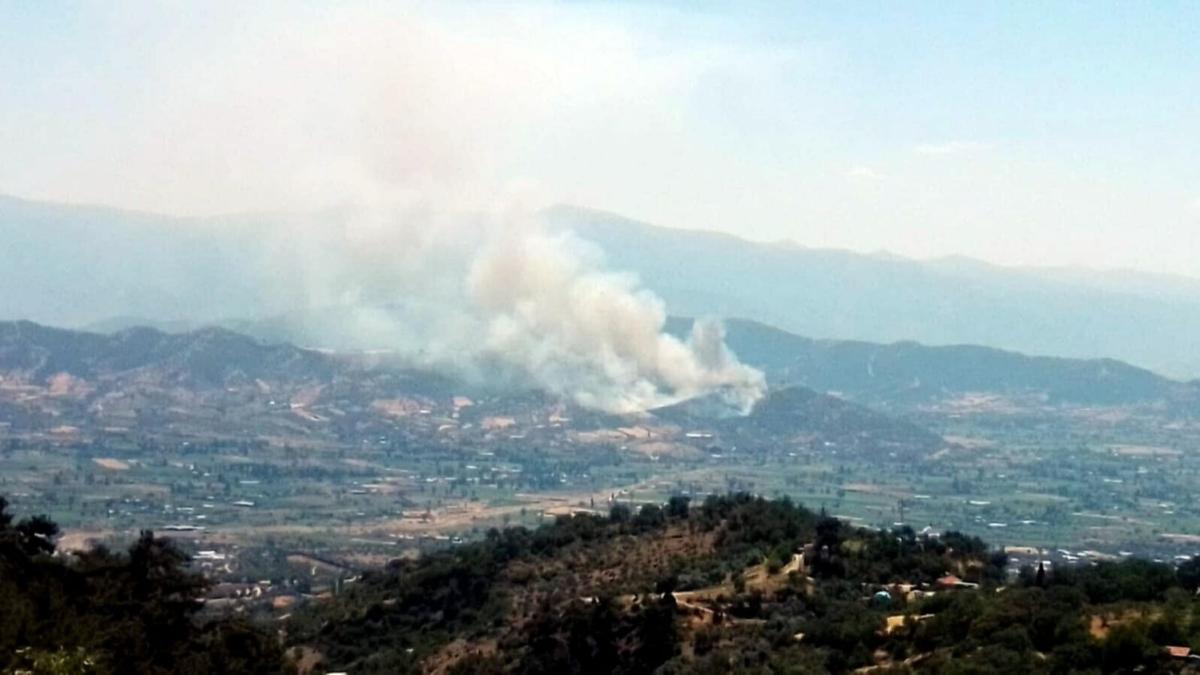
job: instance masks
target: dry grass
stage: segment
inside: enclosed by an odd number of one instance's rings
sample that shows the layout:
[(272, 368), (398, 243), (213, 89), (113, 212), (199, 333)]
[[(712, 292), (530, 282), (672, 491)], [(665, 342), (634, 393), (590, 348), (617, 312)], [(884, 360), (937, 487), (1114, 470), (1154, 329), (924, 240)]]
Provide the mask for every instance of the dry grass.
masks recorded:
[(1155, 446), (1139, 445), (1115, 445), (1110, 448), (1113, 453), (1123, 456), (1140, 457), (1163, 456), (1169, 456), (1173, 457), (1182, 455), (1182, 451), (1175, 449)]
[(1112, 612), (1104, 612), (1092, 615), (1089, 619), (1088, 629), (1091, 635), (1098, 640), (1102, 640), (1106, 638), (1113, 627), (1123, 624), (1145, 619), (1150, 620), (1156, 619), (1156, 614), (1137, 609), (1127, 609), (1122, 611)]
[(488, 656), (497, 653), (497, 642), (493, 640), (488, 640), (472, 642), (462, 639), (458, 639), (446, 645), (435, 654), (424, 661), (422, 670), (428, 675), (444, 675), (460, 661), (470, 656)]
[(126, 471), (130, 469), (130, 465), (127, 463), (118, 459), (112, 458), (93, 458), (92, 462), (105, 469), (117, 471)]

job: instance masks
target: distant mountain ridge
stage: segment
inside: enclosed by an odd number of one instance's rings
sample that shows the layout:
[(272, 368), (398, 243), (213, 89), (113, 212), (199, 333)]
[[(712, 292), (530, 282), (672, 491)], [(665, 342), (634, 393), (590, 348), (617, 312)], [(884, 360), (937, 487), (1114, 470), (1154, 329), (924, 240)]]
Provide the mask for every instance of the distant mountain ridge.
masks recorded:
[(230, 378), (308, 380), (328, 380), (339, 367), (335, 362), (323, 354), (283, 344), (267, 345), (249, 337), (216, 326), (185, 333), (168, 333), (145, 327), (123, 329), (110, 335), (46, 327), (29, 321), (0, 322), (0, 372), (18, 374), (38, 383), (60, 373), (90, 379), (109, 377), (130, 371), (152, 373), (159, 382), (213, 387), (224, 385)]
[[(1115, 359), (1078, 359), (1038, 356), (974, 345), (931, 346), (909, 341), (890, 343), (806, 338), (753, 320), (725, 319), (727, 343), (742, 361), (764, 371), (774, 386), (799, 385), (823, 392), (831, 392), (872, 406), (905, 405), (975, 393), (1043, 398), (1048, 404), (1124, 405), (1195, 399), (1200, 393), (1200, 382), (1182, 382)], [(257, 321), (233, 321), (222, 324), (230, 335), (246, 334), (265, 344), (307, 339), (304, 326), (322, 323), (317, 319), (294, 315)], [(666, 330), (682, 338), (689, 334), (693, 320), (685, 317), (670, 317)], [(114, 335), (149, 329), (128, 327), (135, 318), (111, 321)], [(175, 332), (194, 328), (174, 324), (158, 328)]]
[(103, 207), (34, 202), (0, 195), (0, 289), (0, 319), (28, 319), (52, 325), (80, 326), (118, 316), (138, 316), (160, 321), (212, 321), (228, 316), (245, 316), (279, 309), (263, 305), (258, 290), (271, 281), (261, 264), (265, 251), (253, 235), (253, 222), (230, 223), (138, 213)]
[(1193, 346), (1200, 329), (1200, 284), (1192, 279), (1136, 273), (1054, 269), (1008, 268), (963, 258), (920, 261), (892, 255), (872, 255), (783, 244), (755, 243), (727, 234), (660, 227), (603, 212), (573, 207), (555, 207), (546, 216), (555, 227), (571, 230), (602, 248), (612, 268), (634, 271), (645, 285), (660, 294), (674, 315), (712, 315), (752, 319), (798, 334), (824, 338), (885, 343), (915, 341), (931, 345), (977, 344), (1016, 351), (1076, 358), (1114, 358), (1176, 376), (1200, 376), (1200, 358)]
[(42, 385), (61, 374), (102, 383), (105, 388), (119, 393), (124, 388), (175, 388), (195, 394), (251, 386), (267, 391), (287, 391), (312, 386), (330, 386), (344, 389), (357, 396), (374, 389), (418, 396), (447, 396), (473, 387), (447, 375), (409, 368), (386, 354), (342, 353), (300, 347), (280, 339), (255, 337), (223, 326), (207, 325), (173, 333), (153, 327), (133, 326), (105, 333), (54, 327), (23, 321), (0, 321), (0, 377)]
[[(1200, 377), (1200, 357), (1193, 345), (1200, 332), (1200, 280), (1140, 273), (1058, 269), (1006, 268), (964, 258), (918, 261), (895, 256), (752, 242), (722, 233), (663, 228), (599, 211), (557, 206), (543, 213), (552, 228), (571, 229), (603, 250), (612, 269), (633, 272), (677, 315), (743, 317), (813, 337), (886, 343), (911, 340), (930, 345), (983, 345), (1027, 353), (1079, 358), (1112, 358), (1180, 377)], [(157, 325), (222, 322), (234, 318), (253, 322), (294, 311), (308, 303), (298, 271), (271, 265), (274, 253), (291, 245), (285, 235), (292, 224), (336, 224), (346, 215), (336, 210), (314, 214), (250, 214), (208, 219), (177, 218), (98, 207), (47, 203), (0, 196), (0, 319), (29, 319), (57, 325), (86, 326), (123, 316), (141, 317)]]

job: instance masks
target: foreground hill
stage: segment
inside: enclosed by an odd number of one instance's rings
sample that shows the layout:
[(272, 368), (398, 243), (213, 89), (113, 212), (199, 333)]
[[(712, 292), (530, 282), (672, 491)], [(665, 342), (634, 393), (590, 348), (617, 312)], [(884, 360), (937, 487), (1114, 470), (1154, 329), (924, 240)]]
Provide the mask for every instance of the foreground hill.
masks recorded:
[(417, 560), (396, 560), (383, 570), (372, 571), (338, 597), (310, 605), (289, 617), (288, 640), (325, 669), (364, 673), (845, 673), (849, 672), (946, 673), (1187, 672), (1189, 645), (1200, 639), (1200, 602), (1193, 595), (1200, 578), (1196, 559), (1174, 567), (1136, 560), (1051, 569), (1026, 567), (1013, 577), (1006, 574), (1007, 556), (957, 532), (916, 534), (909, 528), (881, 531), (860, 529), (792, 504), (733, 495), (691, 504), (682, 496), (636, 509), (617, 503), (607, 517), (581, 513), (532, 531), (519, 528), (489, 532), (483, 541)]
[(0, 499), (0, 669), (7, 673), (287, 673), (592, 674), (707, 673), (753, 674), (930, 673), (1195, 673), (1189, 653), (1200, 638), (1200, 558), (1172, 565), (1135, 559), (1053, 567), (1036, 562), (1019, 566), (1006, 554), (962, 533), (860, 528), (791, 503), (732, 493), (695, 502), (678, 495), (661, 504), (612, 504), (607, 514), (577, 513), (536, 528), (491, 529), (475, 541), (376, 566), (345, 580), (337, 594), (311, 595), (288, 607), (233, 614), (205, 608), (204, 594), (212, 585), (174, 542), (144, 530), (126, 551), (59, 549), (57, 525), (42, 515), (15, 520)]
[[(915, 403), (982, 393), (1038, 399), (1053, 404), (1120, 405), (1186, 401), (1196, 398), (1197, 383), (1183, 383), (1123, 362), (1110, 359), (1075, 359), (1033, 356), (973, 345), (931, 346), (910, 342), (885, 344), (855, 341), (810, 339), (753, 321), (735, 319), (726, 321), (727, 342), (743, 361), (765, 371), (772, 381), (801, 384), (820, 391), (830, 391), (873, 404)], [(673, 318), (668, 329), (681, 335), (690, 330), (691, 319)]]

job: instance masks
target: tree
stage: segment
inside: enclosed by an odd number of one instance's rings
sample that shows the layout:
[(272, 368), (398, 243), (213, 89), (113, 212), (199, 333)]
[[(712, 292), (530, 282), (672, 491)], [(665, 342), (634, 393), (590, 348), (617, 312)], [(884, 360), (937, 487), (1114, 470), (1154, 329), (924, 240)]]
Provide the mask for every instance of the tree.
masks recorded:
[(626, 523), (630, 521), (631, 517), (631, 510), (627, 505), (619, 503), (614, 503), (610, 509), (609, 518), (612, 523)]
[(1194, 591), (1200, 586), (1200, 557), (1193, 557), (1177, 567), (1176, 574), (1180, 585), (1189, 590)]
[(13, 525), (13, 516), (7, 512), (8, 504), (6, 498), (0, 497), (0, 558), (4, 558), (12, 562), (23, 561), (41, 554), (53, 553), (55, 546), (55, 539), (59, 533), (58, 525), (42, 515), (25, 518)]
[(659, 600), (642, 611), (638, 618), (636, 633), (638, 645), (634, 655), (634, 672), (651, 672), (677, 654), (679, 638), (675, 622), (676, 604), (672, 595), (668, 593), (663, 595)]
[(666, 511), (669, 518), (676, 519), (684, 519), (688, 517), (690, 500), (687, 496), (676, 495), (671, 497), (668, 501)]
[(645, 504), (640, 509), (637, 515), (634, 519), (634, 524), (640, 531), (646, 531), (660, 527), (665, 523), (665, 519), (662, 508), (655, 504)]
[(1159, 652), (1159, 647), (1149, 638), (1145, 625), (1141, 622), (1136, 621), (1114, 625), (1103, 642), (1102, 651), (1103, 662), (1108, 669), (1124, 671), (1130, 671), (1145, 663), (1153, 661)]

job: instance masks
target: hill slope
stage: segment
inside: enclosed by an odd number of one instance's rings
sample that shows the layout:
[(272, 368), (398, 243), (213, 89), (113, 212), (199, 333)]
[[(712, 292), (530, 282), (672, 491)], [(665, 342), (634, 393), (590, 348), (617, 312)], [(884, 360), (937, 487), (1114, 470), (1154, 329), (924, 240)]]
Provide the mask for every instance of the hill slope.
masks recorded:
[(292, 614), (287, 639), (318, 654), (323, 668), (356, 672), (422, 673), (941, 673), (1192, 672), (1184, 660), (1167, 658), (1164, 646), (1190, 643), (1200, 635), (1200, 627), (1189, 616), (1200, 563), (1194, 559), (1177, 567), (1135, 559), (1006, 575), (1007, 554), (956, 532), (916, 534), (911, 528), (865, 530), (791, 504), (731, 495), (692, 504), (682, 497), (634, 511), (624, 504), (614, 505), (608, 517), (578, 514), (534, 530), (490, 531), (485, 540), (414, 561), (397, 560), (385, 570), (371, 571), (347, 593)]
[(945, 443), (941, 437), (921, 427), (844, 400), (803, 387), (791, 386), (773, 390), (756, 404), (750, 414), (745, 416), (724, 416), (714, 420), (707, 413), (711, 408), (702, 400), (693, 400), (652, 411), (656, 417), (692, 428), (713, 429), (721, 438), (739, 443), (755, 443), (763, 446), (782, 445), (797, 442), (813, 446), (837, 447), (850, 452), (871, 455), (886, 452), (914, 457), (928, 455), (941, 448)]
[(295, 381), (326, 381), (338, 367), (334, 360), (322, 354), (282, 344), (266, 345), (244, 335), (214, 327), (178, 334), (166, 333), (150, 328), (128, 328), (109, 335), (52, 328), (26, 321), (0, 323), (0, 372), (35, 382), (45, 382), (49, 377), (64, 373), (78, 378), (95, 379), (128, 376), (131, 370), (150, 377), (159, 382), (206, 387), (223, 386), (233, 379), (261, 379)]
[[(929, 346), (911, 342), (884, 344), (856, 341), (810, 339), (753, 321), (736, 319), (726, 321), (727, 341), (732, 350), (747, 363), (763, 370), (773, 382), (801, 384), (820, 391), (834, 391), (853, 399), (875, 404), (912, 403), (973, 393), (989, 393), (1010, 396), (1029, 396), (1055, 403), (1099, 405), (1146, 404), (1196, 396), (1196, 383), (1182, 383), (1114, 359), (1076, 359), (1032, 356), (991, 348), (967, 345)], [(673, 332), (684, 335), (690, 329), (691, 319), (673, 318), (668, 327)]]
[[(489, 429), (496, 418), (508, 420), (502, 427), (523, 438), (528, 433), (549, 445), (594, 444), (631, 445), (620, 429), (643, 425), (646, 453), (664, 450), (698, 456), (704, 444), (732, 447), (752, 443), (761, 449), (828, 443), (865, 454), (886, 450), (911, 455), (929, 454), (944, 445), (940, 437), (915, 426), (817, 392), (796, 387), (773, 393), (744, 418), (725, 417), (728, 407), (714, 408), (695, 401), (649, 415), (615, 416), (598, 414), (536, 391), (474, 384), (360, 355), (330, 354), (298, 348), (286, 343), (270, 344), (218, 327), (171, 335), (151, 328), (128, 328), (109, 335), (53, 328), (25, 321), (0, 323), (0, 411), (13, 430), (38, 432), (66, 425), (85, 435), (115, 427), (152, 435), (169, 433), (205, 437), (237, 432), (250, 435), (298, 436), (328, 443), (403, 428), (414, 437), (459, 446), (475, 442), (485, 447), (497, 441)], [(695, 427), (710, 430), (703, 444), (686, 435)]]

